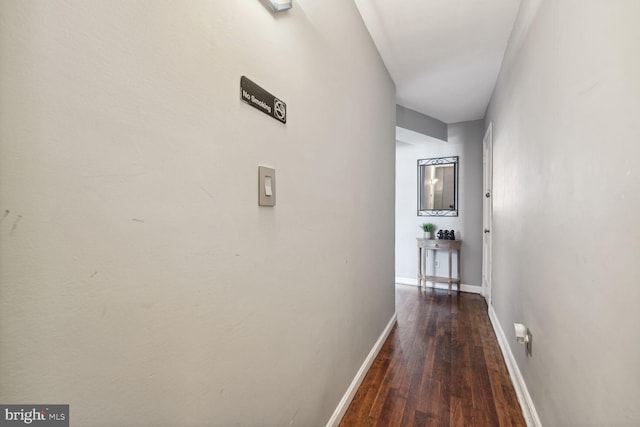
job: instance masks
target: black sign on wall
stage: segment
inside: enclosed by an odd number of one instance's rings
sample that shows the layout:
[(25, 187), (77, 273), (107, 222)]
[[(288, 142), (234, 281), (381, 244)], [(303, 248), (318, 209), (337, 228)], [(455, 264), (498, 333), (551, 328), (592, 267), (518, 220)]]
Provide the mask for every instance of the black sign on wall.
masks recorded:
[(277, 98), (246, 77), (241, 75), (240, 86), (240, 92), (241, 100), (259, 110), (281, 122), (286, 124), (286, 103)]

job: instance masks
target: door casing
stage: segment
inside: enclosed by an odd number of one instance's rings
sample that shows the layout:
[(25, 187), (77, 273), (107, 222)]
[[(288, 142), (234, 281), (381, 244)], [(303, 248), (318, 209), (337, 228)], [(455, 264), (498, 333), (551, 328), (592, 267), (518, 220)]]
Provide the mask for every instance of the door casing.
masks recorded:
[(482, 293), (487, 302), (488, 306), (491, 306), (492, 252), (492, 235), (493, 191), (492, 185), (493, 183), (493, 133), (492, 124), (490, 122), (483, 139), (483, 232)]

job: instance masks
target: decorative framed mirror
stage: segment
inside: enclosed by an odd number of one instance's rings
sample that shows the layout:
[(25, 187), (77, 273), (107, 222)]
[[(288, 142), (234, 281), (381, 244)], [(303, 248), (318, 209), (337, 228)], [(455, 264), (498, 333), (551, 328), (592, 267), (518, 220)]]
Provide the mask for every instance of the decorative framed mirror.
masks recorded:
[(446, 157), (422, 159), (418, 160), (418, 216), (446, 216), (453, 217), (458, 216), (458, 172), (459, 156), (453, 156), (451, 157)]

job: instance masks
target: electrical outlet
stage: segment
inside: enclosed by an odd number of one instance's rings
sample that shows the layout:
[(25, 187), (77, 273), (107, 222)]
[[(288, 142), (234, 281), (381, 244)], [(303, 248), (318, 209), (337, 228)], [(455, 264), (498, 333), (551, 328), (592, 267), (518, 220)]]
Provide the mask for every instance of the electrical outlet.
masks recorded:
[(438, 259), (436, 259), (435, 262), (435, 267), (438, 268), (439, 268), (440, 264)]

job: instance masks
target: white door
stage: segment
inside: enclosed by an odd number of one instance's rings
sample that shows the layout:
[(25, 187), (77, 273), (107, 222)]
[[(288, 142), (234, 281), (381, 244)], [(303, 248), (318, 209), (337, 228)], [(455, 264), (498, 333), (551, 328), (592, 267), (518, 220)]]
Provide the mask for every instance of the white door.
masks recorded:
[(482, 278), (482, 291), (488, 305), (491, 306), (491, 268), (492, 264), (491, 260), (492, 252), (492, 180), (493, 176), (492, 163), (492, 150), (493, 146), (492, 131), (492, 123), (490, 123), (483, 140), (483, 235), (483, 255)]

